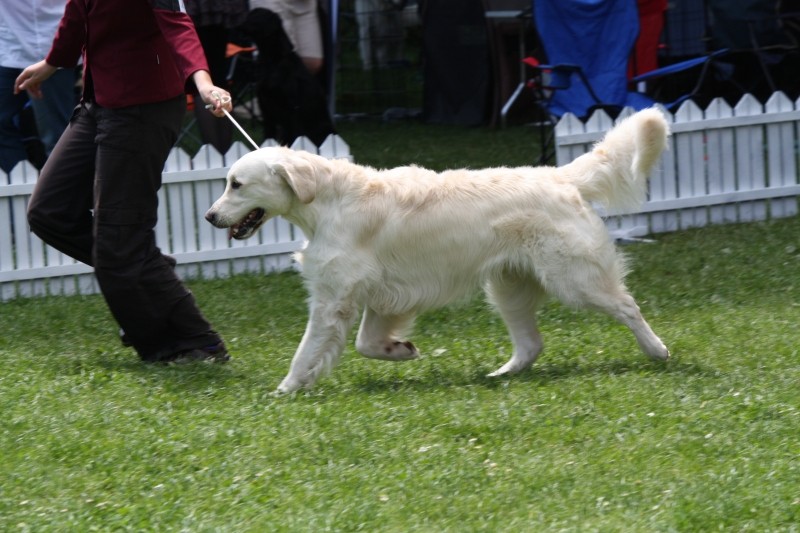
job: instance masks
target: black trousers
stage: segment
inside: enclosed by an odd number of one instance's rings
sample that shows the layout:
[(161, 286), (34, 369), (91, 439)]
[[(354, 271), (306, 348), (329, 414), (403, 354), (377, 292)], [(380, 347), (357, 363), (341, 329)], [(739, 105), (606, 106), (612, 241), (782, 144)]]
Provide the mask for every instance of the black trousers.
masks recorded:
[(32, 231), (48, 244), (74, 258), (93, 267), (101, 291), (111, 312), (141, 357), (146, 360), (160, 360), (182, 351), (218, 343), (220, 338), (199, 310), (193, 296), (173, 270), (174, 260), (162, 254), (156, 245), (154, 229), (157, 221), (158, 191), (161, 186), (161, 175), (167, 156), (177, 138), (185, 111), (185, 97), (171, 100), (119, 109), (104, 109), (94, 103), (83, 103), (77, 107), (69, 124), (41, 172), (28, 206), (28, 220)]

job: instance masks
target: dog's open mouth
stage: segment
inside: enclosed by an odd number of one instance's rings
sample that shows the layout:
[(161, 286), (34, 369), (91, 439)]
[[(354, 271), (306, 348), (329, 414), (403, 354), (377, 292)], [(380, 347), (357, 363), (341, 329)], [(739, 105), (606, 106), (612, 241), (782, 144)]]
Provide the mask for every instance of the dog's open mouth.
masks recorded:
[(241, 221), (233, 225), (229, 229), (229, 238), (240, 240), (250, 237), (266, 220), (266, 213), (264, 209), (260, 208), (256, 208), (248, 213)]

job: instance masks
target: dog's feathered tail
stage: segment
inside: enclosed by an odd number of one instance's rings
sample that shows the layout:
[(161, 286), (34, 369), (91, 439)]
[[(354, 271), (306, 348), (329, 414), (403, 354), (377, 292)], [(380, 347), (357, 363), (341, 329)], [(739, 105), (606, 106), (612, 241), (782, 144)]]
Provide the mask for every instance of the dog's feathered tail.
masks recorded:
[(595, 145), (592, 151), (576, 159), (571, 163), (562, 167), (566, 178), (576, 186), (585, 200), (599, 203), (612, 208), (636, 208), (644, 201), (648, 175), (666, 147), (669, 134), (669, 126), (662, 113), (653, 107), (639, 112), (625, 119), (607, 133), (603, 139)]

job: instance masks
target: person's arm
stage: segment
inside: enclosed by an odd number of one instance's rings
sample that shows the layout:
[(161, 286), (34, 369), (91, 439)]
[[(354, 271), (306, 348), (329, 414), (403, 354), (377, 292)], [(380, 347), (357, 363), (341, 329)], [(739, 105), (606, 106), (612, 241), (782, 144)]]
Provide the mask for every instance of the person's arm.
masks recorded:
[(68, 0), (47, 58), (25, 68), (15, 81), (14, 92), (16, 94), (24, 90), (29, 92), (34, 98), (42, 98), (41, 84), (53, 74), (60, 67), (68, 68), (76, 66), (86, 39), (85, 20), (85, 2), (80, 0)]
[(204, 70), (197, 70), (192, 75), (192, 79), (203, 102), (214, 106), (210, 110), (214, 115), (220, 117), (225, 115), (223, 110), (232, 111), (232, 103), (230, 93), (226, 90), (215, 86), (208, 71)]
[(81, 56), (87, 38), (86, 29), (86, 0), (68, 0), (64, 13), (58, 27), (50, 50), (45, 59), (49, 65), (60, 68), (71, 68), (76, 66)]
[(14, 95), (26, 90), (32, 97), (40, 100), (43, 96), (41, 89), (41, 84), (53, 74), (58, 68), (48, 64), (44, 59), (38, 62), (25, 68), (16, 79), (14, 87)]

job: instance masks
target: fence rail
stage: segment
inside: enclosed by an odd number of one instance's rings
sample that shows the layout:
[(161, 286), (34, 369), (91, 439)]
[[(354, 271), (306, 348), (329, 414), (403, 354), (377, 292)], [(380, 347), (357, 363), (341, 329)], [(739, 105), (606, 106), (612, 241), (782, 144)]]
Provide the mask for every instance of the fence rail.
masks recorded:
[[(224, 190), (226, 173), (231, 163), (249, 151), (247, 146), (236, 142), (224, 156), (209, 146), (204, 146), (193, 158), (176, 147), (168, 157), (163, 175), (163, 185), (159, 193), (159, 222), (155, 229), (157, 242), (162, 251), (177, 258), (177, 272), (186, 279), (223, 277), (246, 272), (273, 272), (292, 268), (291, 254), (301, 248), (305, 239), (300, 230), (280, 218), (272, 219), (256, 235), (245, 241), (229, 241), (226, 231), (215, 228), (203, 219), (204, 212)], [(36, 170), (26, 162), (16, 166), (8, 176), (7, 184), (0, 183), (0, 301), (18, 297), (49, 295), (93, 294), (99, 291), (91, 268), (46, 245), (29, 231), (26, 218), (27, 203), (38, 175)], [(330, 158), (350, 158), (349, 146), (339, 136), (331, 136), (318, 148), (303, 137), (292, 145), (292, 149), (303, 149)], [(261, 146), (275, 145), (270, 140)]]
[[(776, 93), (763, 105), (750, 95), (746, 95), (733, 107), (721, 99), (713, 100), (704, 111), (688, 100), (673, 114), (665, 112), (671, 122), (672, 135), (669, 146), (650, 178), (648, 201), (635, 213), (607, 213), (607, 225), (615, 237), (632, 237), (714, 224), (753, 221), (797, 215), (800, 184), (798, 179), (800, 134), (800, 100), (793, 102), (782, 93)], [(561, 119), (555, 128), (558, 164), (563, 164), (588, 151), (614, 123), (605, 112), (599, 110), (584, 123), (570, 114)], [(633, 111), (627, 110), (619, 118), (629, 115)]]

